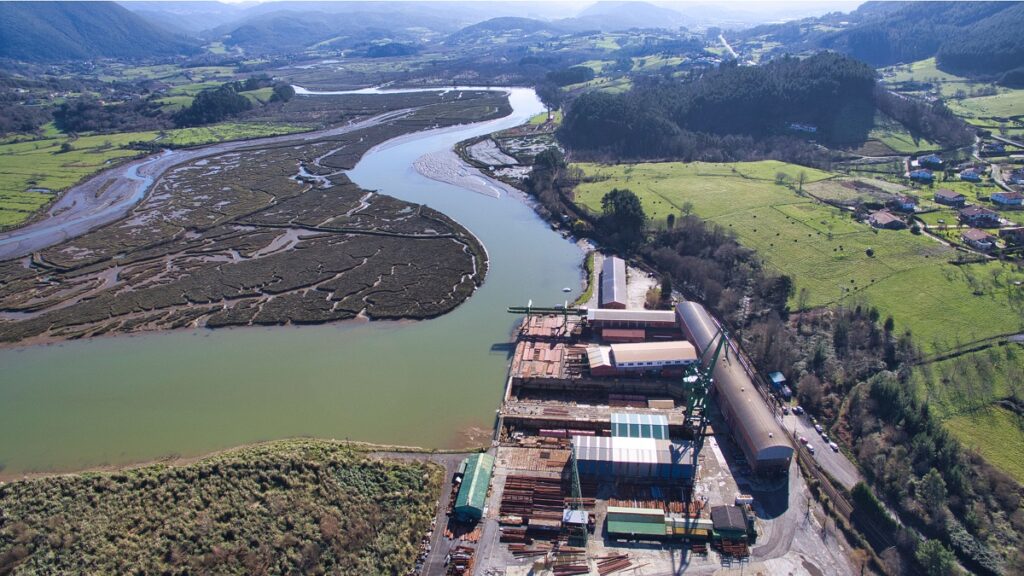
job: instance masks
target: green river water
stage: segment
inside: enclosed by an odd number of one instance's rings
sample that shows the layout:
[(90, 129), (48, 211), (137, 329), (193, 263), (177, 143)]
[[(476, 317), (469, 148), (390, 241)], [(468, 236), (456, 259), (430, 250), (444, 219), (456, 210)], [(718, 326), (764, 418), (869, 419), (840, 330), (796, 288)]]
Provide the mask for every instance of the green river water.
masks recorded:
[[(505, 382), (510, 335), (517, 319), (504, 311), (509, 304), (553, 304), (579, 293), (581, 250), (550, 229), (520, 198), (506, 194), (496, 199), (422, 177), (411, 166), (423, 154), (448, 148), (460, 140), (519, 124), (543, 108), (530, 90), (512, 90), (513, 115), (496, 121), (404, 137), (370, 152), (349, 175), (361, 186), (439, 209), (469, 228), (487, 247), (491, 264), (485, 284), (465, 303), (447, 316), (422, 322), (348, 322), (322, 326), (183, 331), (107, 338), (0, 350), (0, 474), (11, 476), (34, 471), (59, 471), (143, 461), (173, 456), (191, 456), (251, 442), (290, 437), (309, 436), (443, 448), (465, 446), (470, 440), (466, 432), (476, 428), (475, 445), (490, 434)], [(571, 295), (562, 294), (563, 285), (575, 289)]]

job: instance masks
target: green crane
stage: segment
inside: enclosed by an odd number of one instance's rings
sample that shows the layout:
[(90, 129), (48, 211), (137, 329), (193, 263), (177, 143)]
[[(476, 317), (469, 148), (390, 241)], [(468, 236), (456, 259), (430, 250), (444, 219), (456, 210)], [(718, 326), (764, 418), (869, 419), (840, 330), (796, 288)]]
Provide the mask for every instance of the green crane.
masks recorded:
[[(698, 463), (699, 454), (702, 449), (707, 426), (707, 418), (706, 401), (712, 385), (714, 369), (723, 350), (728, 358), (728, 336), (721, 327), (708, 343), (707, 347), (699, 354), (697, 361), (689, 365), (684, 372), (682, 379), (687, 398), (687, 426), (693, 435), (693, 465), (695, 470)], [(713, 352), (708, 360), (708, 355), (714, 348)]]
[[(570, 461), (571, 487), (571, 495), (569, 509), (575, 512), (579, 512), (583, 511), (582, 498), (582, 492), (579, 477), (575, 443), (571, 444)], [(587, 544), (587, 525), (589, 520), (588, 516), (584, 511), (584, 518), (588, 519), (582, 524), (574, 523), (570, 525), (568, 537), (568, 545), (576, 547), (585, 548)]]

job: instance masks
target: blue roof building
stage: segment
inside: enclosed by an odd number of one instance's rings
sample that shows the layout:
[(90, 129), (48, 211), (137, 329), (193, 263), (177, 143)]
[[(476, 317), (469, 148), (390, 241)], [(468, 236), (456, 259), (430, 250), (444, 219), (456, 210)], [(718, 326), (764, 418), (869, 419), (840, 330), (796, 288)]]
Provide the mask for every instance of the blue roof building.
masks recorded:
[(924, 169), (917, 170), (911, 171), (909, 176), (911, 180), (927, 183), (931, 183), (935, 180), (933, 174), (930, 170)]

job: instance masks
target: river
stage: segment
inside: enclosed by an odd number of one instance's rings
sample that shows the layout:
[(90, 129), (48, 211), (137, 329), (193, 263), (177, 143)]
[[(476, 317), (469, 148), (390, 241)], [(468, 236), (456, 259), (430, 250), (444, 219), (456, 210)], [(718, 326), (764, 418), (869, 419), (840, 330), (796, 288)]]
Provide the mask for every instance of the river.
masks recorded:
[[(420, 156), (449, 148), (460, 140), (519, 124), (544, 109), (531, 90), (511, 90), (512, 115), (498, 120), (402, 136), (368, 152), (348, 175), (363, 187), (436, 208), (470, 229), (486, 246), (491, 264), (485, 283), (469, 300), (448, 315), (422, 322), (347, 322), (318, 326), (182, 331), (111, 337), (0, 350), (0, 473), (8, 477), (35, 471), (63, 471), (152, 460), (172, 456), (191, 456), (252, 442), (289, 437), (308, 436), (444, 448), (464, 446), (471, 441), (466, 431), (476, 430), (475, 445), (489, 437), (505, 381), (510, 334), (516, 319), (504, 311), (509, 304), (553, 304), (575, 295), (580, 283), (581, 250), (549, 228), (517, 194), (501, 194), (496, 198), (423, 177), (412, 166)], [(574, 287), (574, 294), (562, 294), (562, 286)]]

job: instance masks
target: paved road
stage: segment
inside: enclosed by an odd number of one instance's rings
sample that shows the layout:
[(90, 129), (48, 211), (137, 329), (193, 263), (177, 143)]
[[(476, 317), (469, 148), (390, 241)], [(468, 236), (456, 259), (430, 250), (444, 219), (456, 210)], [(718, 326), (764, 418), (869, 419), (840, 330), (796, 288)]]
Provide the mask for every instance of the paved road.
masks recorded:
[(65, 192), (49, 209), (42, 219), (11, 231), (0, 233), (0, 261), (25, 256), (75, 237), (121, 218), (143, 198), (152, 185), (171, 167), (200, 158), (250, 147), (272, 145), (291, 141), (298, 142), (334, 136), (369, 127), (409, 114), (411, 108), (384, 113), (364, 120), (327, 129), (298, 134), (221, 143), (187, 150), (167, 150), (159, 154), (121, 164), (98, 174)]
[(814, 429), (807, 416), (798, 416), (791, 414), (783, 417), (783, 425), (787, 433), (793, 434), (795, 429), (797, 437), (803, 436), (808, 439), (810, 445), (816, 448), (814, 458), (825, 471), (846, 488), (850, 489), (859, 481), (863, 479), (856, 467), (842, 452), (833, 452), (825, 443), (820, 436)]

